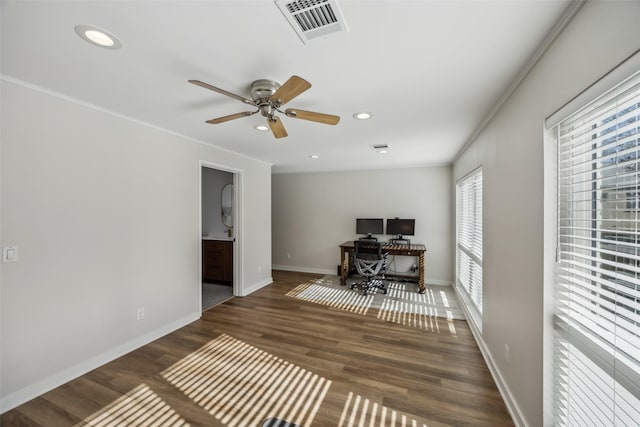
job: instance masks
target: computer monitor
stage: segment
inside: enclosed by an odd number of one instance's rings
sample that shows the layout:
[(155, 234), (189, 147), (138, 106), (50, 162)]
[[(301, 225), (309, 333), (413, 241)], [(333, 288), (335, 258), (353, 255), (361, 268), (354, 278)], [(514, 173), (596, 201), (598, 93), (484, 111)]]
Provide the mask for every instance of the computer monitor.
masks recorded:
[(370, 239), (374, 239), (372, 235), (377, 234), (384, 234), (384, 222), (383, 218), (356, 218), (356, 234), (365, 235)]
[(387, 219), (387, 223), (386, 232), (387, 235), (393, 235), (397, 236), (391, 241), (398, 241), (396, 242), (405, 241), (408, 243), (410, 241), (402, 236), (413, 236), (415, 233), (415, 219), (405, 219), (395, 218), (393, 219)]

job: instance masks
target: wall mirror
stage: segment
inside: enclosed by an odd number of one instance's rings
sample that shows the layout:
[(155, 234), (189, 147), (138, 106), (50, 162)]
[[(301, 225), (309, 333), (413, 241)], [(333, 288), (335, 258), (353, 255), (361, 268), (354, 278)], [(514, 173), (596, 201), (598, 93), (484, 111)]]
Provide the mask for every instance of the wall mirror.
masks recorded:
[(222, 188), (221, 195), (221, 216), (222, 222), (226, 227), (233, 228), (233, 212), (232, 208), (233, 204), (233, 184), (227, 184)]

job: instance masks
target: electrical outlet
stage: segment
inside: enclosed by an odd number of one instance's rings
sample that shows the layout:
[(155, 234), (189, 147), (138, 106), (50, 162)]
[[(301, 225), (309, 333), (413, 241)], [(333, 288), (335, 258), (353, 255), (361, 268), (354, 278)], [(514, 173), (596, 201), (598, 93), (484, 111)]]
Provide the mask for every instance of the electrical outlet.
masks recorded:
[(144, 319), (144, 308), (139, 308), (137, 311), (137, 320), (139, 321)]
[(510, 349), (509, 345), (505, 344), (504, 348), (505, 354), (505, 358), (508, 363), (510, 362)]
[(290, 261), (291, 257), (291, 254), (289, 253), (287, 253), (287, 257)]
[(9, 246), (7, 247), (3, 247), (3, 261), (4, 263), (15, 262), (18, 260), (18, 251), (17, 247)]

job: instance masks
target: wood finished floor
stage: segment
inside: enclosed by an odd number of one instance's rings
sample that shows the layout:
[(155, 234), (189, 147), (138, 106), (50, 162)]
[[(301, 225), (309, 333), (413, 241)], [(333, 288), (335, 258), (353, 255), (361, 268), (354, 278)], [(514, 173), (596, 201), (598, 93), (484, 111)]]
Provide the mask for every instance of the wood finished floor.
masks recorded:
[(427, 330), (377, 319), (375, 308), (364, 315), (287, 297), (286, 293), (299, 285), (322, 276), (313, 274), (273, 271), (274, 283), (244, 298), (234, 298), (205, 312), (201, 319), (1, 415), (0, 426), (142, 425), (257, 426), (265, 416), (283, 416), (308, 426), (509, 426), (513, 424), (466, 322), (436, 318)]

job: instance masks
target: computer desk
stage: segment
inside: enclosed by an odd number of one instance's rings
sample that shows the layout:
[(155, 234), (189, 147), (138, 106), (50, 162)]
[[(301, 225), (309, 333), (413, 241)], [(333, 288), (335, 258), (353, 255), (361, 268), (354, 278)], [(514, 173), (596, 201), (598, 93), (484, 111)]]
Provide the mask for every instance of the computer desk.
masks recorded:
[[(425, 293), (424, 274), (424, 256), (426, 249), (425, 244), (399, 244), (383, 243), (382, 250), (390, 255), (413, 256), (419, 258), (418, 267), (418, 293)], [(346, 281), (351, 271), (352, 265), (352, 255), (355, 246), (353, 241), (346, 241), (340, 245), (341, 253), (340, 257), (341, 263), (341, 285), (346, 285)], [(394, 277), (406, 279), (415, 279), (415, 276), (386, 274), (387, 277)]]

